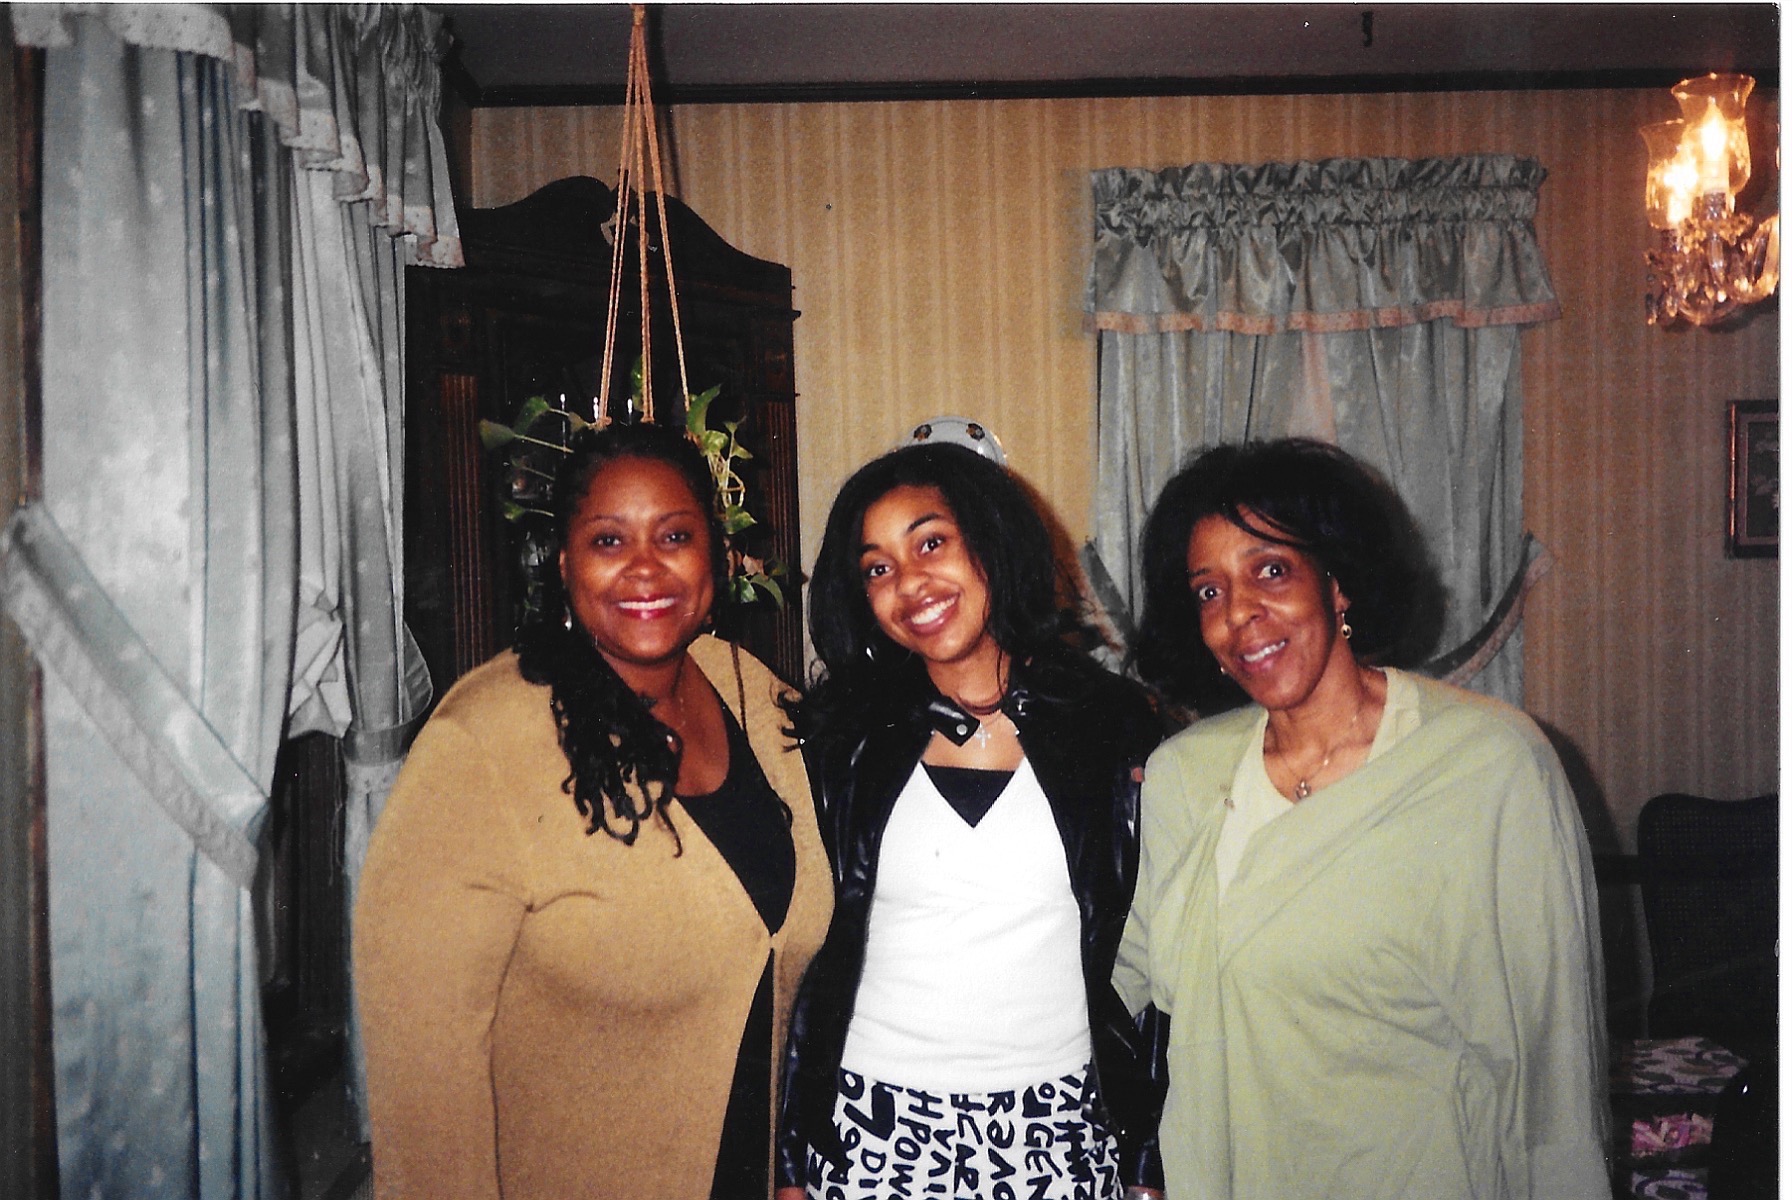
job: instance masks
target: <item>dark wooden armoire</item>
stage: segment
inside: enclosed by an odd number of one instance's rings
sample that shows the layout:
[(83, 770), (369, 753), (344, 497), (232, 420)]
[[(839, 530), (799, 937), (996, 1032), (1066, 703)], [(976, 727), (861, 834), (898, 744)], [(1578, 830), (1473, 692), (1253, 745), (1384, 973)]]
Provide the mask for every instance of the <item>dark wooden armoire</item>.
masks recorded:
[[(614, 218), (615, 193), (596, 179), (558, 180), (513, 205), (460, 213), (466, 268), (458, 270), (412, 268), (408, 274), (405, 562), (405, 618), (420, 643), (440, 696), (457, 677), (510, 643), (521, 611), (524, 541), (500, 513), (511, 475), (503, 458), (482, 448), (477, 426), (481, 417), (508, 424), (526, 398), (540, 395), (590, 411), (601, 371), (611, 252), (604, 226)], [(793, 333), (792, 283), (789, 268), (751, 257), (731, 247), (682, 203), (671, 197), (666, 207), (691, 391), (722, 387), (710, 411), (711, 428), (734, 419), (753, 458), (740, 466), (758, 528), (749, 532), (749, 550), (786, 563), (784, 608), (763, 600), (736, 613), (730, 633), (787, 679), (797, 680), (802, 666)], [(681, 422), (683, 408), (661, 257), (650, 253), (656, 419)], [(626, 238), (618, 349), (612, 369), (611, 415), (623, 412), (630, 392), (628, 374), (639, 354), (639, 270), (632, 237)], [(648, 221), (653, 246), (659, 243), (657, 214), (649, 196)]]

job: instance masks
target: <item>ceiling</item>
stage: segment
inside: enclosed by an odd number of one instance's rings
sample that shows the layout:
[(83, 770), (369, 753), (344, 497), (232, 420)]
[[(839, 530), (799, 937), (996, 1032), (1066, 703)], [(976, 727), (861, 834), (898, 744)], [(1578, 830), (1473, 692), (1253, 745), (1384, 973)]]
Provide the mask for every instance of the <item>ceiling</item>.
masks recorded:
[[(1243, 91), (1358, 91), (1493, 87), (1653, 86), (1707, 70), (1742, 69), (1777, 87), (1779, 52), (1778, 8), (1772, 4), (1128, 4), (673, 3), (651, 6), (649, 24), (655, 98), (663, 102), (1156, 94)], [(626, 4), (438, 4), (456, 41), (448, 72), (467, 100), (475, 104), (613, 103), (621, 98), (631, 17)]]

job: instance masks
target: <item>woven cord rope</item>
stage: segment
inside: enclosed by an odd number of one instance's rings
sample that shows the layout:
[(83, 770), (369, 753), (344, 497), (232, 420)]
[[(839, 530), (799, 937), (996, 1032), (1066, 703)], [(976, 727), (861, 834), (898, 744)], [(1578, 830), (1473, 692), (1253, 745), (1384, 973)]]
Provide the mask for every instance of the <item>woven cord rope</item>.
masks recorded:
[[(679, 305), (665, 202), (666, 197), (655, 110), (651, 102), (643, 38), (642, 63), (643, 110), (645, 118), (646, 142), (651, 160), (654, 190), (661, 236), (661, 242), (680, 379), (681, 395), (687, 397), (691, 394), (683, 344)], [(643, 279), (647, 273), (643, 257)], [(643, 227), (643, 241), (646, 234)]]
[[(630, 194), (628, 148), (633, 140), (631, 123), (636, 114), (626, 90), (617, 178), (615, 223), (599, 392), (594, 421), (600, 428), (608, 423), (610, 384), (614, 361), (625, 238), (628, 225), (628, 198)], [(642, 11), (637, 8), (635, 25), (631, 38), (631, 51), (628, 81), (632, 88), (634, 43), (642, 34)]]
[(652, 107), (647, 94), (644, 7), (636, 5), (631, 40), (629, 102), (636, 106), (636, 119), (632, 126), (636, 136), (628, 150), (633, 156), (632, 171), (635, 199), (641, 356), (641, 379), (642, 421), (652, 424), (654, 387), (651, 342), (651, 316), (649, 282), (647, 219), (643, 182), (646, 174), (645, 140)]
[(654, 418), (648, 252), (649, 240), (642, 179), (649, 177), (654, 191), (682, 396), (690, 396), (679, 303), (664, 201), (665, 189), (657, 123), (651, 95), (646, 46), (644, 5), (634, 4), (617, 179), (617, 210), (600, 385), (595, 421), (601, 426), (607, 424), (610, 383), (617, 343), (619, 301), (631, 205), (635, 215), (640, 300), (642, 421), (652, 423)]

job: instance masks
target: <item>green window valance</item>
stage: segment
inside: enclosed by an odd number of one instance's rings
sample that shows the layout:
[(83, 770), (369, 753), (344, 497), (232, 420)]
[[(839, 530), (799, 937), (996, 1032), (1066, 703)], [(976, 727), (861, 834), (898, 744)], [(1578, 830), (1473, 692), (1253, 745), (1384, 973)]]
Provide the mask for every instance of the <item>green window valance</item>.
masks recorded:
[(1463, 328), (1536, 323), (1561, 315), (1537, 242), (1533, 222), (1545, 169), (1533, 159), (1499, 155), (1421, 159), (1365, 158), (1247, 165), (1204, 163), (1160, 169), (1112, 168), (1093, 173), (1095, 244), (1086, 307), (1091, 328), (1116, 332), (1226, 331), (1261, 335), (1287, 331), (1333, 332), (1396, 327), (1447, 318)]

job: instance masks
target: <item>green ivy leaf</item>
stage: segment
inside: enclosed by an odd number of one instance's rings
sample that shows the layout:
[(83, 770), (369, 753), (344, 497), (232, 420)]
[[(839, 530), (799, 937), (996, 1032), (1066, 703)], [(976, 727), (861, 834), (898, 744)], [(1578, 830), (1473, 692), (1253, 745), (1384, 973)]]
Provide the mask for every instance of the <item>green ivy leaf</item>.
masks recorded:
[(698, 394), (687, 397), (686, 422), (687, 431), (694, 436), (699, 436), (707, 432), (707, 414), (710, 404), (719, 394), (722, 385), (718, 384)]
[(782, 589), (773, 579), (765, 575), (758, 575), (753, 578), (753, 583), (765, 591), (781, 609), (784, 605), (785, 601)]
[(696, 435), (699, 447), (706, 456), (720, 456), (726, 448), (727, 438), (725, 434), (716, 430), (703, 430)]
[(517, 432), (510, 427), (488, 420), (483, 419), (478, 422), (479, 437), (485, 449), (494, 450), (512, 443), (518, 436)]
[(743, 508), (731, 505), (723, 514), (723, 524), (725, 533), (732, 535), (757, 524), (755, 518)]
[(544, 396), (537, 395), (527, 398), (518, 412), (513, 428), (519, 433), (529, 431), (536, 421), (549, 411), (551, 406)]
[(521, 520), (529, 510), (524, 506), (512, 500), (505, 500), (502, 505), (502, 514), (506, 521), (515, 522)]

